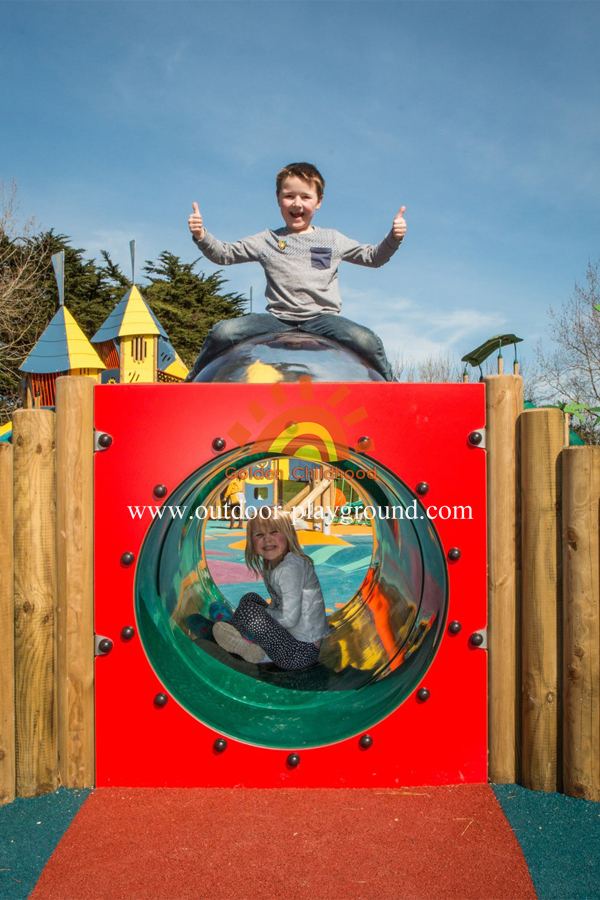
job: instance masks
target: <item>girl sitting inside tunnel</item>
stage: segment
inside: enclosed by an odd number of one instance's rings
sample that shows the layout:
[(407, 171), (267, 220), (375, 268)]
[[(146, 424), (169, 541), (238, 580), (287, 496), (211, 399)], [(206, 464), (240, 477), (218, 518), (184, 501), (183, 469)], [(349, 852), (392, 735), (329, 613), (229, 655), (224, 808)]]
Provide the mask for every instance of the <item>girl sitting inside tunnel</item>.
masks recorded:
[(230, 620), (226, 622), (225, 613), (218, 613), (213, 632), (214, 639), (224, 649), (254, 663), (272, 662), (282, 669), (305, 669), (317, 663), (322, 640), (329, 632), (322, 590), (311, 559), (301, 549), (290, 513), (274, 507), (267, 507), (268, 516), (249, 519), (247, 530), (245, 557), (248, 568), (262, 576), (271, 600), (270, 605), (256, 593), (245, 593)]

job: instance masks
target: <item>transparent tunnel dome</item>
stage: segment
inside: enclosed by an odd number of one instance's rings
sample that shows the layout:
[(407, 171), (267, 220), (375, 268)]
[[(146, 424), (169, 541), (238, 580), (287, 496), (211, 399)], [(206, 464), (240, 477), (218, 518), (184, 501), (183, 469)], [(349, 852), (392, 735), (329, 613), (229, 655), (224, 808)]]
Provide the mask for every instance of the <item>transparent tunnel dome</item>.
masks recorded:
[(234, 346), (209, 363), (196, 377), (195, 382), (263, 383), (284, 382), (297, 382), (301, 376), (310, 376), (312, 381), (338, 381), (345, 382), (384, 381), (381, 375), (359, 356), (333, 340), (303, 332), (292, 331), (281, 334), (268, 334), (250, 339)]

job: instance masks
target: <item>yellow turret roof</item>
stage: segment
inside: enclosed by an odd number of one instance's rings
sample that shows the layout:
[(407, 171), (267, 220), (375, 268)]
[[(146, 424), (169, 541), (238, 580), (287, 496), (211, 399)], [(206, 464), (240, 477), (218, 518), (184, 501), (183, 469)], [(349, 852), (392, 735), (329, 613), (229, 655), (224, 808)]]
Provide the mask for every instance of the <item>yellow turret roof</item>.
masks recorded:
[(69, 311), (65, 306), (61, 306), (20, 368), (21, 371), (34, 374), (53, 373), (85, 368), (103, 370), (105, 366), (95, 350)]
[(108, 317), (92, 339), (93, 344), (124, 337), (133, 336), (159, 335), (166, 338), (166, 333), (149, 307), (137, 287), (134, 284)]

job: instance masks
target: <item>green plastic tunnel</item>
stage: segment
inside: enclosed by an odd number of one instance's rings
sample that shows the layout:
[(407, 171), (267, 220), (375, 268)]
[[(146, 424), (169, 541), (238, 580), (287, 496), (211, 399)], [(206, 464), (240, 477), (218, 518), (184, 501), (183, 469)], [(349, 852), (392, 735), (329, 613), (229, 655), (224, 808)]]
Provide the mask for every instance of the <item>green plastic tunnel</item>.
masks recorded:
[[(258, 746), (301, 749), (331, 744), (367, 730), (397, 708), (419, 684), (433, 660), (443, 634), (447, 612), (447, 571), (444, 553), (433, 525), (427, 518), (400, 516), (417, 501), (420, 512), (425, 512), (414, 494), (391, 472), (377, 463), (378, 481), (363, 480), (361, 489), (373, 510), (373, 553), (370, 568), (356, 592), (329, 619), (331, 634), (324, 643), (319, 664), (304, 671), (284, 672), (273, 666), (254, 666), (191, 638), (185, 624), (186, 585), (194, 583), (195, 611), (207, 615), (209, 603), (222, 597), (206, 563), (204, 541), (207, 520), (203, 514), (226, 481), (225, 469), (242, 469), (277, 456), (240, 448), (206, 464), (190, 475), (169, 497), (169, 506), (186, 507), (186, 519), (156, 519), (147, 532), (139, 558), (135, 587), (136, 615), (140, 636), (148, 659), (167, 690), (192, 715), (219, 733)], [(334, 465), (355, 478), (372, 466), (372, 460), (352, 452)]]

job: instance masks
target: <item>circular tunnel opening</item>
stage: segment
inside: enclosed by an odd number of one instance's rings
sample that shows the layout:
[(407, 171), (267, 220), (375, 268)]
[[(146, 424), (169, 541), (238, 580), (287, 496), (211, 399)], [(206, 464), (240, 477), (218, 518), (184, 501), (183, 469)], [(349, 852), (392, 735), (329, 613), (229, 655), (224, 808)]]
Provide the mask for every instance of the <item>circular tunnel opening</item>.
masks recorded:
[[(244, 592), (254, 592), (269, 600), (268, 591), (261, 577), (247, 568), (245, 560), (246, 530), (239, 518), (239, 506), (227, 500), (232, 491), (242, 488), (249, 517), (270, 517), (273, 508), (291, 510), (299, 543), (314, 565), (323, 593), (326, 615), (330, 617), (352, 600), (365, 580), (372, 563), (374, 543), (372, 522), (364, 515), (369, 500), (359, 481), (356, 485), (346, 472), (306, 459), (295, 457), (273, 457), (250, 466), (234, 473), (227, 468), (225, 474), (231, 476), (216, 490), (211, 513), (203, 531), (203, 557), (212, 580), (232, 614)], [(206, 608), (200, 589), (188, 588), (187, 600), (183, 604), (180, 622), (201, 640), (213, 624), (205, 618)]]
[[(136, 618), (143, 647), (162, 684), (188, 712), (219, 733), (258, 746), (301, 749), (334, 743), (366, 730), (397, 708), (419, 684), (437, 653), (447, 614), (447, 572), (445, 558), (438, 535), (416, 495), (391, 471), (367, 456), (344, 450), (332, 466), (357, 488), (370, 537), (364, 544), (359, 566), (352, 569), (354, 584), (337, 578), (337, 596), (324, 590), (331, 633), (323, 642), (318, 665), (302, 671), (283, 671), (272, 665), (253, 665), (226, 653), (206, 635), (200, 637), (192, 625), (208, 617), (208, 608), (214, 599), (234, 604), (248, 587), (236, 581), (228, 594), (218, 582), (210, 549), (222, 525), (212, 516), (229, 472), (251, 471), (256, 464), (269, 465), (281, 456), (244, 446), (207, 463), (190, 475), (168, 498), (169, 518), (155, 519), (147, 533), (139, 556), (135, 585)], [(329, 542), (302, 541), (304, 551), (315, 554), (315, 569), (320, 578), (327, 552), (317, 555)], [(244, 551), (245, 531), (229, 531), (235, 551)]]

